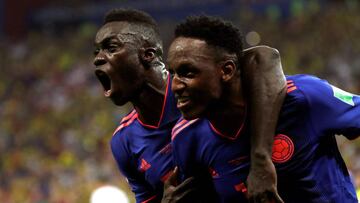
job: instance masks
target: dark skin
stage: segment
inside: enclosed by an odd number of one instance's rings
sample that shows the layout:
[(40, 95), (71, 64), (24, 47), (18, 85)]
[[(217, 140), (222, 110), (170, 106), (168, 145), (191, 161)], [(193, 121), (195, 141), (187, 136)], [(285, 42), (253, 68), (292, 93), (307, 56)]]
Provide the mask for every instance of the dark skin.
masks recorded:
[(176, 167), (173, 172), (173, 173), (164, 184), (165, 191), (163, 196), (162, 203), (179, 202), (190, 202), (192, 201), (194, 196), (196, 196), (198, 192), (197, 189), (198, 189), (194, 183), (195, 179), (194, 177), (187, 178), (186, 180), (181, 183), (178, 184), (177, 178), (179, 171), (178, 173), (178, 168)]
[[(95, 56), (94, 63), (96, 67), (95, 72), (104, 89), (104, 95), (109, 98), (117, 105), (122, 106), (127, 102), (131, 102), (138, 113), (140, 120), (144, 123), (151, 125), (157, 125), (159, 121), (166, 87), (166, 81), (159, 65), (161, 62), (161, 56), (155, 55), (157, 47), (146, 47), (141, 34), (137, 34), (137, 28), (126, 22), (111, 22), (106, 24), (98, 31), (95, 41)], [(272, 171), (267, 169), (264, 171), (261, 167), (255, 174), (269, 174), (266, 176), (259, 176), (255, 175), (253, 180), (256, 194), (261, 194), (269, 188), (273, 188), (273, 185), (267, 187), (262, 181), (269, 177), (276, 178), (276, 174)], [(267, 106), (261, 104), (269, 104), (269, 99), (275, 100), (279, 98), (272, 98), (270, 91), (266, 99), (261, 99), (258, 104), (262, 107)], [(249, 57), (265, 53), (260, 47), (248, 52)], [(268, 63), (273, 58), (266, 58), (266, 55), (259, 55), (256, 59), (264, 59), (263, 63)], [(270, 71), (264, 73), (263, 79), (270, 78), (265, 75), (274, 74)], [(249, 86), (252, 87), (255, 83), (249, 83), (253, 80), (248, 80)], [(265, 126), (263, 131), (257, 133), (265, 132), (269, 132)], [(259, 147), (263, 144), (268, 142), (259, 142)], [(264, 117), (269, 113), (263, 112)], [(260, 82), (256, 82), (257, 89)], [(255, 69), (260, 72), (264, 69)], [(263, 177), (260, 180), (256, 177)], [(258, 163), (263, 163), (261, 159)], [(257, 124), (258, 127), (263, 125)], [(266, 154), (266, 151), (261, 152)], [(264, 48), (265, 50), (271, 48)], [(264, 166), (259, 164), (257, 166)], [(263, 86), (268, 87), (268, 85)]]
[(141, 35), (136, 34), (136, 27), (126, 22), (111, 22), (104, 25), (97, 33), (95, 41), (95, 56), (94, 63), (96, 66), (95, 73), (104, 88), (104, 95), (109, 98), (117, 105), (122, 106), (127, 102), (131, 102), (138, 113), (140, 120), (144, 123), (151, 125), (157, 125), (160, 118), (161, 110), (164, 98), (166, 86), (166, 82), (163, 76), (160, 68), (156, 67), (161, 58), (155, 54), (157, 48), (153, 47), (144, 47), (144, 43)]
[[(254, 49), (246, 50), (241, 70), (238, 70), (234, 61), (234, 55), (224, 54), (223, 59), (220, 63), (214, 59), (219, 57), (213, 47), (207, 45), (205, 41), (191, 38), (179, 37), (174, 40), (169, 49), (169, 64), (174, 74), (172, 90), (179, 99), (178, 107), (186, 119), (193, 119), (199, 117), (206, 117), (222, 134), (235, 138), (240, 127), (239, 123), (245, 119), (245, 112), (249, 111), (251, 121), (252, 148), (250, 173), (247, 180), (249, 202), (283, 202), (276, 191), (276, 172), (271, 159), (271, 152), (276, 123), (280, 108), (285, 95), (285, 79), (282, 70), (279, 55), (277, 51), (268, 47), (258, 47)], [(166, 183), (165, 196), (172, 200), (172, 191), (182, 191), (175, 184)]]
[[(262, 50), (253, 54), (252, 50), (244, 51), (245, 57), (249, 60), (244, 60), (242, 80), (247, 94), (250, 105), (250, 121), (252, 151), (251, 152), (251, 168), (247, 180), (248, 195), (251, 202), (271, 202), (272, 198), (276, 202), (283, 202), (277, 193), (276, 180), (277, 180), (275, 168), (271, 159), (273, 140), (276, 125), (281, 106), (286, 95), (286, 81), (281, 66), (280, 56), (277, 50), (265, 47), (261, 47)], [(261, 114), (256, 112), (263, 112)]]

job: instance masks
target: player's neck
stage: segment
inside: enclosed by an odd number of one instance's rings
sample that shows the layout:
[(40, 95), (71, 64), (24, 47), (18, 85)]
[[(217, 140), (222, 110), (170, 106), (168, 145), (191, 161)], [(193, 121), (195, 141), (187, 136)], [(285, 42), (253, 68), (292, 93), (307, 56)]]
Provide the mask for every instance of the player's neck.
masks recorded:
[(240, 80), (236, 80), (224, 89), (224, 92), (221, 99), (217, 102), (209, 113), (207, 117), (215, 128), (223, 134), (230, 137), (236, 136), (245, 119), (246, 113), (246, 105), (241, 88)]
[(246, 109), (245, 105), (243, 106), (239, 106), (232, 108), (224, 108), (214, 109), (214, 110), (208, 118), (212, 125), (217, 131), (226, 136), (229, 137), (233, 138), (237, 136), (239, 132), (239, 129), (242, 127), (246, 117)]
[(138, 119), (143, 123), (147, 125), (157, 126), (160, 120), (163, 108), (167, 86), (167, 82), (164, 80), (158, 80), (161, 81), (154, 84), (155, 83), (147, 83), (144, 88), (142, 92), (140, 93), (138, 98), (136, 102), (133, 102), (134, 107), (136, 110), (138, 114)]
[(222, 134), (227, 136), (228, 137), (236, 137), (246, 118), (246, 107), (244, 103), (231, 104), (227, 103), (223, 103), (218, 106), (218, 107), (213, 109), (212, 113), (207, 117), (213, 126), (215, 128)]

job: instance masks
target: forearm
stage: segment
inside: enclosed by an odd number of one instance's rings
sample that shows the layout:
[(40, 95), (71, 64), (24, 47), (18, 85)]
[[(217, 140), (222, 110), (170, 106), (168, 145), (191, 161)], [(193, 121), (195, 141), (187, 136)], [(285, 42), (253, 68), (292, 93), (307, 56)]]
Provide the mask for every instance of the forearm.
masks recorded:
[(275, 130), (280, 110), (284, 99), (286, 95), (286, 82), (281, 63), (279, 52), (275, 49), (266, 46), (262, 46), (243, 51), (246, 59), (242, 74), (245, 84), (249, 101), (249, 109), (251, 135), (251, 166), (258, 166), (264, 164), (271, 159), (273, 140), (275, 134)]

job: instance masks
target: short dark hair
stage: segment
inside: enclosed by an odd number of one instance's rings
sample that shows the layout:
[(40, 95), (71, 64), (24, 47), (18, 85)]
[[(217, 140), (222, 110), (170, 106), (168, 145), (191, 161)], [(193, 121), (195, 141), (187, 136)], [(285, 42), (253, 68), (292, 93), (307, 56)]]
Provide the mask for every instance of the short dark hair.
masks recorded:
[(154, 30), (158, 30), (156, 21), (148, 14), (142, 11), (134, 9), (128, 9), (116, 8), (118, 9), (113, 9), (111, 10), (105, 15), (104, 20), (104, 24), (115, 21), (123, 21), (135, 23), (144, 24), (148, 26), (153, 28)]
[(232, 54), (236, 54), (238, 62), (239, 62), (242, 56), (243, 44), (243, 37), (241, 31), (229, 21), (226, 21), (218, 17), (207, 16), (205, 15), (198, 16), (191, 16), (186, 18), (185, 22), (178, 24), (175, 29), (175, 37), (188, 37), (195, 38), (203, 40), (208, 44), (217, 47), (219, 47)]
[(118, 8), (117, 9), (113, 9), (111, 10), (105, 15), (103, 24), (106, 24), (110, 22), (122, 21), (127, 22), (134, 25), (140, 25), (138, 26), (139, 32), (140, 30), (142, 34), (146, 35), (148, 43), (153, 46), (158, 44), (162, 55), (162, 41), (160, 37), (158, 26), (155, 20), (147, 13), (139, 10), (134, 9), (130, 9)]

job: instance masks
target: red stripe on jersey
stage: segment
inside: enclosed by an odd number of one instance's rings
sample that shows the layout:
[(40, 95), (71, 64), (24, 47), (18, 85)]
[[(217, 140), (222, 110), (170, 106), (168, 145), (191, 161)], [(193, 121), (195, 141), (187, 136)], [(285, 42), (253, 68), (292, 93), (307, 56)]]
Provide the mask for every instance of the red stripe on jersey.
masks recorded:
[(236, 140), (238, 137), (240, 135), (245, 123), (245, 119), (247, 115), (247, 108), (245, 108), (244, 116), (244, 120), (241, 125), (237, 132), (236, 132), (235, 136), (229, 136), (222, 133), (218, 130), (213, 125), (209, 120), (209, 123), (211, 128), (214, 132), (222, 137), (226, 138), (230, 140)]
[(175, 137), (177, 136), (179, 132), (183, 130), (183, 129), (187, 127), (198, 120), (199, 119), (196, 119), (189, 121), (185, 124), (179, 128), (174, 131), (173, 131), (171, 139), (174, 140)]
[(287, 89), (287, 93), (289, 93), (297, 89), (297, 88), (298, 87), (295, 86), (291, 87)]
[(183, 124), (187, 122), (188, 121), (184, 119), (182, 120), (175, 125), (172, 130), (172, 133), (173, 135), (174, 131), (181, 127)]
[(232, 140), (236, 140), (240, 134), (241, 130), (242, 131), (244, 125), (244, 121), (242, 124), (235, 135), (236, 136), (228, 136), (222, 133), (213, 126), (209, 120), (209, 123), (213, 131), (216, 131), (214, 132), (222, 137)]
[(123, 123), (129, 120), (130, 118), (131, 120), (131, 118), (136, 112), (134, 109), (132, 112), (123, 118), (122, 119), (120, 122), (121, 123)]
[(164, 182), (173, 174), (173, 170), (169, 170), (165, 175), (161, 177), (161, 181)]
[(121, 124), (116, 128), (113, 134), (113, 136), (119, 131), (123, 128), (129, 125), (137, 118), (138, 114), (134, 114), (128, 121)]
[(155, 195), (151, 197), (146, 200), (145, 200), (140, 203), (147, 203), (156, 198), (156, 195)]
[(287, 80), (287, 93), (289, 93), (297, 89), (297, 88), (294, 83), (293, 80)]
[(170, 153), (172, 149), (172, 147), (170, 143), (168, 144), (159, 151), (159, 153), (164, 154)]

